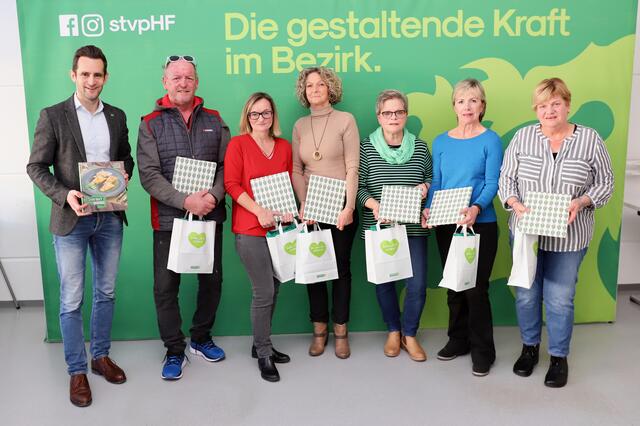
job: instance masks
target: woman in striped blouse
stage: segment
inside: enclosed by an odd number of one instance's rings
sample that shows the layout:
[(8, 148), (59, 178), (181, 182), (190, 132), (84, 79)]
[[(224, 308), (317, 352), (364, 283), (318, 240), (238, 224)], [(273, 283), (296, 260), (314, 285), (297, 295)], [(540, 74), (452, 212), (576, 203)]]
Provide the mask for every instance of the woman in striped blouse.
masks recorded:
[[(364, 231), (374, 225), (380, 219), (379, 212), (381, 194), (383, 185), (417, 186), (421, 188), (423, 198), (426, 196), (432, 175), (431, 157), (425, 142), (417, 138), (405, 129), (408, 111), (408, 101), (405, 95), (395, 90), (385, 90), (379, 94), (376, 104), (376, 114), (380, 126), (368, 137), (363, 140), (360, 146), (360, 165), (357, 198), (358, 203), (364, 206), (361, 238), (364, 238)], [(426, 361), (426, 354), (416, 337), (420, 319), (425, 302), (427, 270), (427, 238), (429, 231), (418, 224), (406, 224), (413, 271), (413, 277), (406, 280), (406, 294), (401, 318), (395, 282), (376, 285), (376, 293), (383, 317), (389, 331), (384, 350), (385, 356), (394, 357), (399, 354), (401, 346), (406, 350), (413, 361)]]
[(602, 206), (610, 199), (614, 186), (610, 158), (602, 139), (594, 129), (568, 122), (572, 94), (560, 78), (550, 78), (542, 81), (534, 90), (533, 104), (539, 123), (522, 128), (514, 136), (506, 152), (499, 183), (499, 195), (506, 208), (511, 211), (509, 226), (512, 233), (517, 220), (529, 211), (523, 203), (528, 191), (570, 194), (572, 199), (568, 211), (568, 230), (566, 238), (540, 236), (536, 276), (530, 289), (516, 287), (516, 308), (523, 346), (522, 353), (513, 368), (515, 374), (525, 377), (530, 375), (537, 364), (542, 324), (542, 304), (544, 300), (549, 345), (550, 365), (544, 383), (550, 387), (563, 387), (569, 375), (567, 362), (574, 317), (574, 298), (579, 267), (593, 235), (594, 209)]

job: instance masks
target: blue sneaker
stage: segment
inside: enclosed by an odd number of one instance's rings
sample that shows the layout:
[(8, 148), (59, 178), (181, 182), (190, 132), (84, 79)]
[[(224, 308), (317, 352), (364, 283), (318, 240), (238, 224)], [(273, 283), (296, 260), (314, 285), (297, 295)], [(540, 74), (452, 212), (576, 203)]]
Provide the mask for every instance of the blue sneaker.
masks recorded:
[(161, 377), (166, 380), (179, 380), (182, 376), (182, 369), (185, 365), (187, 361), (185, 354), (179, 355), (167, 355), (165, 358), (165, 362), (162, 370)]
[(216, 346), (212, 340), (208, 340), (207, 342), (201, 343), (197, 343), (193, 341), (190, 342), (190, 352), (196, 355), (202, 356), (206, 360), (210, 362), (217, 362), (222, 360), (225, 358), (225, 354), (222, 348)]

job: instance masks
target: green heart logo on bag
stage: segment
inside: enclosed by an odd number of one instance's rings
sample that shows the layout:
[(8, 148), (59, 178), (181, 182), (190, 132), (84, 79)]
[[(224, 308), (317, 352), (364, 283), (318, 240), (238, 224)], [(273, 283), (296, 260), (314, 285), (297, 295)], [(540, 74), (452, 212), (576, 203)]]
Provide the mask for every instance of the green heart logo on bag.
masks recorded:
[(285, 244), (284, 246), (284, 250), (287, 254), (291, 255), (295, 255), (296, 253), (296, 241), (292, 241), (290, 242)]
[(200, 248), (205, 245), (206, 241), (206, 235), (205, 233), (201, 233), (191, 232), (188, 236), (188, 240), (190, 244), (197, 248)]
[(392, 239), (394, 240), (385, 240), (380, 243), (380, 247), (382, 251), (388, 255), (393, 256), (397, 251), (399, 247), (399, 243), (397, 239)]
[(535, 241), (532, 247), (533, 247), (534, 254), (537, 258), (538, 254), (539, 245), (538, 241)]
[(478, 251), (474, 248), (467, 248), (464, 253), (465, 257), (469, 264), (472, 264), (474, 261), (476, 257), (476, 252)]
[(322, 257), (326, 251), (327, 247), (325, 243), (323, 242), (317, 242), (319, 243), (314, 243), (310, 244), (309, 249), (311, 253), (311, 254), (317, 257)]

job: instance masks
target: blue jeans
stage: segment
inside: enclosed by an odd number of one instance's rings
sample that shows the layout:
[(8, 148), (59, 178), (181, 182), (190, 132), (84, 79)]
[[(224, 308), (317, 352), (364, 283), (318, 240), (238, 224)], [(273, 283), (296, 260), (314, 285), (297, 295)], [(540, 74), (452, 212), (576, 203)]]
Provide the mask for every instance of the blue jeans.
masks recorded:
[(548, 351), (550, 355), (558, 357), (568, 357), (574, 318), (574, 299), (579, 267), (586, 253), (587, 248), (578, 251), (560, 252), (554, 252), (539, 250), (538, 257), (536, 275), (531, 288), (527, 289), (516, 287), (516, 309), (522, 340), (525, 345), (535, 345), (541, 342), (542, 317), (542, 302), (545, 306), (547, 331), (549, 340)]
[(406, 292), (404, 302), (404, 308), (402, 312), (402, 322), (396, 288), (396, 282), (392, 282), (376, 285), (376, 294), (382, 313), (384, 321), (387, 325), (389, 331), (402, 331), (403, 336), (416, 336), (426, 297), (427, 261), (427, 237), (408, 237), (408, 241), (413, 273), (413, 277), (406, 279)]
[(75, 227), (68, 235), (63, 236), (53, 235), (60, 286), (60, 321), (65, 357), (69, 375), (85, 374), (87, 370), (87, 363), (81, 310), (83, 302), (86, 258), (87, 247), (90, 251), (92, 270), (93, 294), (92, 301), (90, 351), (94, 360), (108, 355), (110, 347), (110, 337), (114, 307), (114, 293), (122, 242), (123, 230), (122, 220), (113, 213), (106, 213), (95, 213), (89, 216), (80, 217)]

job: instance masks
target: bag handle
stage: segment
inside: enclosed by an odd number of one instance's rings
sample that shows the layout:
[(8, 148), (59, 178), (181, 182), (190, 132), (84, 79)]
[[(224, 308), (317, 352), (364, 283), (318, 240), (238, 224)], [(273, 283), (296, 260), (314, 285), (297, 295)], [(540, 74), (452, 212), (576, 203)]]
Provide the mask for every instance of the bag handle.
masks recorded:
[[(278, 220), (277, 221), (276, 229), (280, 235), (284, 234), (284, 229), (282, 225), (282, 221)], [(294, 225), (295, 223), (296, 229), (299, 225), (299, 222), (294, 217), (293, 222)]]
[(199, 216), (195, 215), (189, 211), (187, 211), (184, 216), (183, 219), (186, 220), (191, 221), (189, 222), (194, 221), (194, 216), (196, 217), (195, 221), (199, 221), (203, 220), (203, 216)]
[[(454, 234), (462, 233), (463, 237), (471, 236), (475, 236), (476, 234), (474, 230), (472, 225), (468, 226), (466, 224), (462, 225), (458, 225), (454, 231)], [(458, 228), (459, 229), (462, 228), (461, 232), (458, 232)]]

